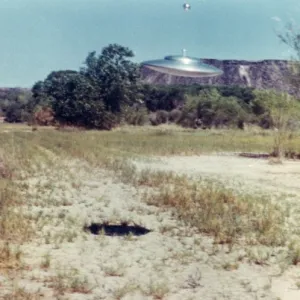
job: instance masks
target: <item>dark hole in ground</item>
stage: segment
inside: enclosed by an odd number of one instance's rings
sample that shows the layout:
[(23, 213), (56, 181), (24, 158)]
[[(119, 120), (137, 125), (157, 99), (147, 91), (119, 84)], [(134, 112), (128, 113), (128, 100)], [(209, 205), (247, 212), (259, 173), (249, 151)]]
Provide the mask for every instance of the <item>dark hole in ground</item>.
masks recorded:
[(126, 225), (128, 224), (113, 225), (94, 223), (93, 223), (89, 226), (85, 226), (85, 230), (90, 232), (93, 234), (97, 235), (104, 231), (104, 234), (108, 236), (125, 236), (131, 234), (136, 236), (140, 236), (148, 233), (152, 231), (144, 227), (137, 225)]

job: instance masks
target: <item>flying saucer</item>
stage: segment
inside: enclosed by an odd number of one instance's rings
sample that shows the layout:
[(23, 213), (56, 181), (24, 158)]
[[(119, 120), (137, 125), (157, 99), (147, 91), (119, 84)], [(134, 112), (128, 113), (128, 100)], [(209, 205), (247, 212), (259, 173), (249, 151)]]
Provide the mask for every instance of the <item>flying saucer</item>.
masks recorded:
[(200, 59), (186, 56), (184, 51), (183, 55), (179, 55), (167, 56), (164, 59), (147, 61), (143, 62), (142, 65), (152, 70), (167, 74), (176, 76), (191, 77), (211, 77), (221, 75), (223, 71), (213, 66), (203, 63)]
[(184, 3), (183, 6), (184, 10), (187, 11), (191, 9), (191, 5), (187, 3)]

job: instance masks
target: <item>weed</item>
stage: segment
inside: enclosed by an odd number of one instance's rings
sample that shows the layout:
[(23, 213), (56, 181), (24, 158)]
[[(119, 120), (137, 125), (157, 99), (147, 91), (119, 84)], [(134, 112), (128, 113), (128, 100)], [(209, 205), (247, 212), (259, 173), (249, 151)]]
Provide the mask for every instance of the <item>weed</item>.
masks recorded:
[(128, 294), (133, 292), (138, 289), (138, 286), (134, 284), (128, 283), (118, 288), (113, 292), (113, 295), (116, 300), (120, 300)]
[(289, 251), (288, 258), (293, 265), (298, 265), (299, 262), (300, 264), (300, 246), (299, 242), (293, 241), (291, 241), (288, 247)]
[(238, 263), (235, 263), (225, 262), (222, 266), (224, 270), (228, 271), (237, 270), (239, 266)]
[(199, 269), (200, 268), (196, 268), (195, 272), (194, 272), (188, 276), (188, 278), (186, 282), (187, 287), (193, 289), (202, 286), (201, 283), (202, 275)]
[(165, 282), (156, 282), (152, 280), (151, 280), (147, 288), (143, 289), (143, 293), (147, 296), (151, 296), (155, 299), (158, 300), (163, 299), (170, 290), (167, 283)]
[(43, 299), (43, 294), (39, 292), (32, 293), (27, 291), (23, 288), (18, 287), (16, 290), (9, 294), (4, 295), (1, 299), (6, 300), (39, 300)]
[(16, 246), (12, 245), (7, 241), (5, 242), (0, 244), (0, 269), (4, 270), (15, 269), (15, 270), (20, 268), (21, 264), (21, 254), (22, 254), (19, 248), (16, 248)]
[(91, 293), (92, 289), (89, 287), (89, 283), (86, 277), (82, 279), (80, 276), (79, 278), (78, 271), (73, 269), (73, 270), (60, 272), (55, 276), (48, 278), (47, 282), (49, 283), (48, 286), (54, 290), (56, 296), (63, 295), (66, 293), (77, 293), (86, 294)]
[(49, 253), (48, 253), (44, 255), (40, 266), (41, 266), (42, 269), (48, 269), (50, 267), (51, 261), (51, 257)]
[(104, 271), (106, 276), (116, 277), (120, 277), (124, 276), (125, 272), (125, 267), (124, 265), (120, 263), (117, 263), (113, 265), (108, 265), (104, 266)]
[(73, 277), (70, 283), (70, 292), (72, 293), (76, 293), (87, 294), (91, 293), (91, 288), (89, 287), (89, 283), (87, 278), (86, 277), (82, 279), (83, 278), (76, 277), (74, 279)]

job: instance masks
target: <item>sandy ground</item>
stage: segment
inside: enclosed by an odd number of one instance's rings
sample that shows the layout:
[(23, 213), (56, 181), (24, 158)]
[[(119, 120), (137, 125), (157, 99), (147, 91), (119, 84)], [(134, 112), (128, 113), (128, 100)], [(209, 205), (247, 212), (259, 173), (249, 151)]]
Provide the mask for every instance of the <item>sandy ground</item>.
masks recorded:
[(139, 169), (147, 168), (149, 169), (169, 171), (182, 174), (190, 175), (197, 178), (206, 177), (219, 179), (231, 187), (239, 183), (246, 191), (251, 189), (266, 190), (274, 192), (293, 193), (300, 195), (300, 161), (287, 160), (280, 164), (271, 164), (268, 159), (259, 159), (225, 155), (203, 155), (201, 156), (176, 156), (165, 158), (158, 158), (151, 163), (147, 162), (136, 161), (135, 164)]
[[(246, 158), (228, 155), (204, 155), (202, 156), (191, 156), (187, 157), (181, 156), (176, 156), (164, 158), (158, 158), (152, 162), (134, 162), (138, 169), (148, 169), (173, 172), (177, 174), (182, 174), (190, 176), (195, 179), (200, 178), (213, 178), (220, 181), (226, 186), (240, 191), (249, 192), (256, 192), (260, 194), (266, 194), (274, 198), (279, 202), (283, 199), (291, 205), (299, 207), (300, 189), (300, 161), (285, 160), (282, 164), (273, 164), (267, 159), (262, 159)], [(294, 288), (291, 279), (296, 277), (294, 270), (284, 276), (272, 280), (272, 287), (271, 289), (278, 299), (300, 299), (300, 292)]]
[[(281, 275), (278, 264), (263, 266), (237, 259), (245, 254), (243, 249), (237, 249), (228, 254), (225, 246), (214, 251), (211, 238), (195, 233), (178, 220), (168, 211), (146, 205), (139, 190), (131, 186), (119, 182), (108, 172), (92, 168), (79, 161), (54, 163), (51, 170), (44, 169), (39, 171), (36, 177), (20, 181), (24, 186), (24, 193), (29, 205), (29, 209), (38, 237), (32, 242), (22, 246), (24, 264), (31, 267), (22, 272), (14, 282), (14, 286), (24, 287), (27, 291), (39, 293), (41, 299), (152, 299), (179, 300), (205, 299), (210, 300), (217, 299), (248, 300), (252, 299), (293, 300), (300, 299), (300, 289), (296, 287), (300, 279), (300, 267), (291, 267)], [(273, 195), (277, 197), (284, 193), (289, 201), (297, 202), (300, 194), (300, 162), (285, 161), (283, 165), (270, 165), (267, 160), (250, 159), (230, 156), (199, 156), (195, 157), (173, 157), (133, 161), (138, 169), (166, 170), (197, 177), (217, 178), (229, 186), (242, 188), (246, 191), (252, 189)], [(143, 236), (117, 236), (93, 235), (83, 231), (83, 225), (95, 222), (106, 222), (117, 223), (124, 221), (135, 222), (153, 231)], [(9, 291), (12, 287), (12, 281), (4, 277), (0, 277), (1, 294)], [(227, 271), (224, 266), (238, 261), (238, 269)]]

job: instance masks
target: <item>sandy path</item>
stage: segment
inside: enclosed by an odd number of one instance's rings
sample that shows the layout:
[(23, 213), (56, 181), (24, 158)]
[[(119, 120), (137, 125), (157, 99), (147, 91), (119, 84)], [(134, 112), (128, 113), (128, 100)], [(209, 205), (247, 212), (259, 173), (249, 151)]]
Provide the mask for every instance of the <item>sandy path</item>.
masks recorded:
[(139, 160), (134, 162), (138, 169), (143, 169), (147, 168), (155, 170), (171, 171), (180, 174), (184, 174), (196, 177), (202, 177), (217, 178), (231, 186), (233, 182), (242, 186), (246, 190), (252, 188), (277, 192), (300, 194), (300, 161), (286, 161), (282, 164), (270, 164), (267, 159), (260, 159), (246, 158), (234, 156), (202, 155), (200, 156), (183, 156), (161, 157), (153, 161), (144, 162)]

